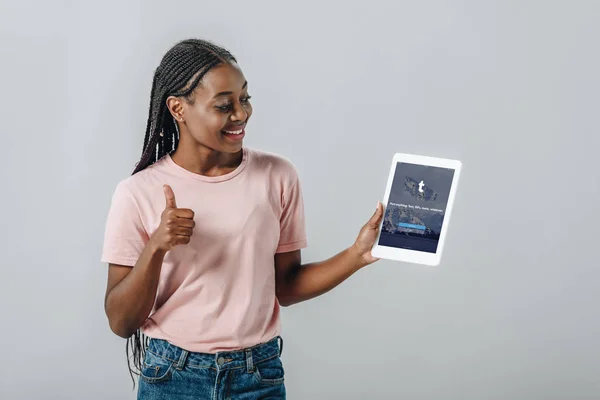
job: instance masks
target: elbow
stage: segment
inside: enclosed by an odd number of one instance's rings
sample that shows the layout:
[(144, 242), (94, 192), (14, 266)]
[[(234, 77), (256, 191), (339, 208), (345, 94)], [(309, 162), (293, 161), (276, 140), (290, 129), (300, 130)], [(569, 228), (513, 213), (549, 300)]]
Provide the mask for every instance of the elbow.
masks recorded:
[(113, 333), (122, 338), (127, 339), (133, 335), (133, 332), (130, 331), (124, 328), (112, 325), (111, 324), (111, 329)]
[(276, 288), (276, 293), (275, 293), (278, 304), (282, 307), (286, 307), (290, 305), (289, 302), (288, 296), (286, 296), (280, 285), (277, 285)]
[(294, 289), (294, 285), (287, 282), (277, 282), (275, 290), (276, 297), (281, 307), (288, 307), (294, 304), (298, 303), (297, 294)]
[(109, 326), (112, 332), (118, 336), (126, 339), (132, 336), (136, 331), (140, 327), (132, 326), (130, 319), (125, 316), (121, 311), (112, 306), (107, 296), (105, 303), (105, 314), (107, 317)]
[(296, 303), (297, 302), (293, 300), (291, 296), (287, 296), (282, 294), (279, 294), (276, 296), (280, 306), (283, 307), (288, 307)]
[(123, 323), (114, 318), (109, 318), (109, 325), (112, 332), (118, 336), (126, 339), (132, 336), (135, 332), (136, 331), (133, 331)]
[(280, 306), (283, 307), (288, 307), (293, 303), (280, 299), (278, 299), (279, 303)]
[(109, 326), (112, 332), (118, 336), (126, 339), (132, 336), (138, 328), (134, 329), (128, 321), (124, 318), (122, 316), (116, 315), (113, 313), (106, 312), (108, 320)]

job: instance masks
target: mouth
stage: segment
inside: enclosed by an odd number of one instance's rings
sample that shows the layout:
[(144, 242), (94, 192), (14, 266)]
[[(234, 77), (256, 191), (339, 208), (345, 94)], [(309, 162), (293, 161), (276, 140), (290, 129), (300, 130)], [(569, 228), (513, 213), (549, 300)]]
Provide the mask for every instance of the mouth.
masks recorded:
[(234, 141), (240, 141), (245, 135), (245, 123), (244, 125), (233, 127), (228, 128), (221, 130), (221, 133), (227, 138)]

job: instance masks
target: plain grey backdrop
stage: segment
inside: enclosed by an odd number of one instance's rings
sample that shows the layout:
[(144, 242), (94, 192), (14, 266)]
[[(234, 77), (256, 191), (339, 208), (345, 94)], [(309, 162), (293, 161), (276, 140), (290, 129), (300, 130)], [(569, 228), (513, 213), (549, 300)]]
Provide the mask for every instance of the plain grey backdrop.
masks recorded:
[(598, 1), (233, 1), (0, 1), (0, 97), (2, 165), (0, 253), (2, 257), (0, 399), (135, 399), (125, 360), (125, 341), (111, 333), (102, 307), (108, 269), (99, 261), (106, 214), (115, 184), (128, 175), (139, 158), (147, 115), (152, 75), (166, 49), (187, 36), (210, 39), (234, 52), (249, 81), (254, 110), (245, 143), (289, 157), (298, 168), (303, 184), (310, 247), (303, 252), (304, 261), (322, 260), (350, 245), (382, 197), (392, 155), (397, 151), (461, 159), (464, 166), (441, 266), (432, 268), (383, 260), (358, 272), (335, 290), (315, 300), (283, 309), (284, 362), (289, 399), (600, 399), (600, 273), (598, 257), (600, 58), (598, 49), (600, 6)]

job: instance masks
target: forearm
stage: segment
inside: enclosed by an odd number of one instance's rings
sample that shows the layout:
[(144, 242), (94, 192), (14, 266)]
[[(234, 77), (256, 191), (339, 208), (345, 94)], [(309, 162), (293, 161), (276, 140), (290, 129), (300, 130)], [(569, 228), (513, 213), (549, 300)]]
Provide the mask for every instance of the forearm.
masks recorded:
[(333, 289), (367, 264), (353, 247), (351, 247), (326, 260), (307, 264), (294, 268), (286, 279), (286, 283), (278, 295), (280, 303), (286, 306), (298, 303), (321, 295)]
[(148, 317), (153, 307), (157, 291), (160, 273), (165, 253), (158, 250), (150, 241), (141, 254), (134, 267), (108, 294), (106, 304), (106, 311), (111, 328), (118, 336), (129, 337), (141, 326)]

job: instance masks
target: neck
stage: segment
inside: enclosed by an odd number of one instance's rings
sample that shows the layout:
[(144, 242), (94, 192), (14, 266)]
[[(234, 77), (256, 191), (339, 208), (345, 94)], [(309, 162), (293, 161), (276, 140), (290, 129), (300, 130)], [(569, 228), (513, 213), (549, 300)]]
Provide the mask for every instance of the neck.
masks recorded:
[(243, 151), (241, 150), (234, 153), (227, 153), (218, 151), (199, 144), (196, 146), (182, 146), (181, 141), (177, 148), (171, 156), (174, 162), (183, 168), (194, 173), (206, 176), (218, 176), (226, 174), (236, 169), (241, 163), (243, 155)]

